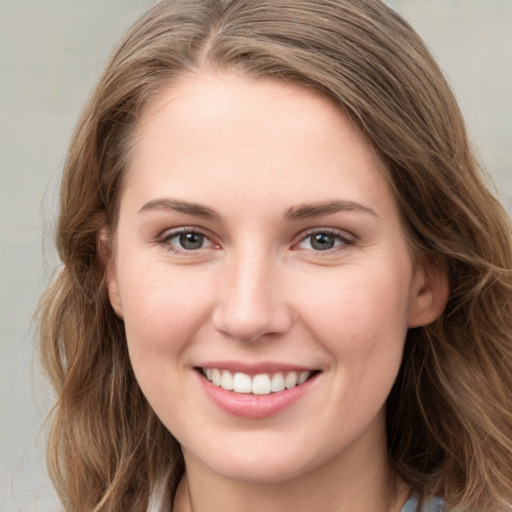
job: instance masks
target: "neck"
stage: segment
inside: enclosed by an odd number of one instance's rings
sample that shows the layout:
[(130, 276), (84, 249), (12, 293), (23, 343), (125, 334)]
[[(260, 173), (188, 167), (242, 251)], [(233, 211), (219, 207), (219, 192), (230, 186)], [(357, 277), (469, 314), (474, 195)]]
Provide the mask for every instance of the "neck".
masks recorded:
[(358, 457), (335, 458), (315, 470), (279, 483), (237, 481), (223, 476), (211, 471), (189, 454), (185, 454), (187, 470), (179, 486), (174, 503), (173, 512), (259, 512), (263, 509), (267, 512), (309, 512), (316, 510), (327, 512), (399, 512), (407, 498), (408, 488), (391, 469), (385, 450), (374, 450), (365, 457), (359, 452)]

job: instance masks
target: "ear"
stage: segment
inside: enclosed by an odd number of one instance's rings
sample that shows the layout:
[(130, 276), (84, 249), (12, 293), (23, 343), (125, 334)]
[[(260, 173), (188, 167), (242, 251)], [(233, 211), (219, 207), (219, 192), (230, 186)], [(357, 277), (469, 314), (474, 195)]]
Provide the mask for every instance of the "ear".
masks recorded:
[(445, 308), (449, 297), (449, 288), (448, 269), (445, 261), (437, 257), (434, 261), (419, 263), (415, 271), (412, 293), (412, 301), (409, 316), (408, 327), (417, 327), (426, 325), (434, 321), (441, 315)]
[(99, 230), (97, 241), (97, 248), (104, 274), (105, 281), (110, 302), (116, 314), (121, 318), (123, 317), (115, 265), (115, 260), (112, 248), (112, 244), (109, 231), (105, 226)]

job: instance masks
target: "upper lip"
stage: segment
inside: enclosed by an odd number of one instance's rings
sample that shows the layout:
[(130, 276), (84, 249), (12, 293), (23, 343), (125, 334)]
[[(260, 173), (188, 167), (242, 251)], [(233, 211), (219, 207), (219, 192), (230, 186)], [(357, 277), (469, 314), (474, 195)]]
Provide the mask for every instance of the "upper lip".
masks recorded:
[(196, 365), (197, 368), (207, 369), (208, 368), (224, 369), (234, 373), (240, 372), (250, 375), (254, 375), (266, 373), (289, 372), (294, 371), (298, 372), (311, 371), (317, 371), (318, 368), (296, 364), (267, 361), (255, 363), (251, 363), (236, 361), (207, 361)]

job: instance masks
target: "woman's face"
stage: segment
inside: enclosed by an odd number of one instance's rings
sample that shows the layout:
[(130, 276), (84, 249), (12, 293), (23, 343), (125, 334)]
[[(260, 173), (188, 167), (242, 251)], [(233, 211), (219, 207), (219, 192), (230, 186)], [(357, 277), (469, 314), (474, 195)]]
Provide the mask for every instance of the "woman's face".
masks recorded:
[(312, 91), (278, 81), (250, 79), (228, 74), (189, 76), (162, 93), (145, 114), (138, 130), (138, 139), (121, 198), (114, 254), (107, 272), (110, 299), (117, 313), (124, 319), (130, 357), (140, 386), (157, 415), (182, 445), (186, 463), (223, 476), (246, 481), (283, 481), (328, 465), (371, 464), (385, 452), (384, 404), (399, 369), (407, 328), (432, 321), (437, 314), (435, 294), (425, 273), (413, 266), (396, 205), (379, 164), (363, 136), (337, 107)]

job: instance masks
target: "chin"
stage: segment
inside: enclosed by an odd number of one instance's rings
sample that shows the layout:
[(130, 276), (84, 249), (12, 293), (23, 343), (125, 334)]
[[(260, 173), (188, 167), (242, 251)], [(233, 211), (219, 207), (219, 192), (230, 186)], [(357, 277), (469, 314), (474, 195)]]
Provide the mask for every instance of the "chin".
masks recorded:
[(229, 461), (228, 465), (225, 462), (218, 464), (216, 468), (210, 468), (223, 477), (232, 480), (249, 484), (269, 485), (276, 484), (281, 484), (306, 474), (314, 468), (298, 465), (297, 462), (273, 458), (271, 458), (264, 461), (260, 460), (250, 461)]
[[(204, 450), (207, 455), (199, 454), (192, 457), (210, 472), (235, 481), (254, 484), (279, 484), (289, 481), (313, 471), (329, 460), (330, 455), (308, 451), (303, 443), (286, 446), (286, 443), (257, 442), (246, 435), (245, 446), (233, 444), (228, 448), (223, 449), (218, 445), (212, 450)], [(188, 453), (184, 449), (185, 461)], [(248, 446), (255, 447), (251, 451)]]

